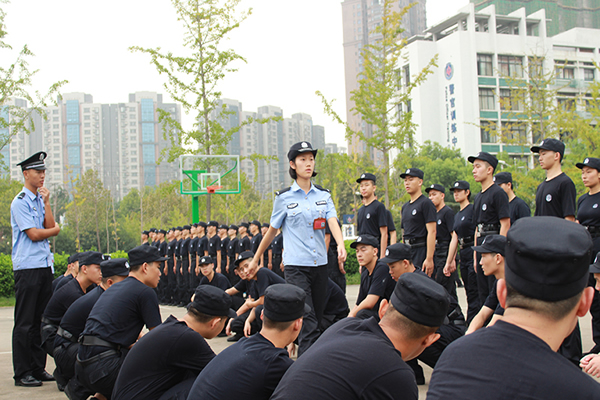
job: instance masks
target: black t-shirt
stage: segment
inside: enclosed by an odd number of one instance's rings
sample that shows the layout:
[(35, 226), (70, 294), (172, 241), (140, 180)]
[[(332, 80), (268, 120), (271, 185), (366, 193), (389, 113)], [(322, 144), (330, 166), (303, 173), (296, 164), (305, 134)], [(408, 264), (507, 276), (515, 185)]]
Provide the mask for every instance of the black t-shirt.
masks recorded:
[(331, 399), (357, 400), (410, 399), (418, 399), (418, 390), (413, 371), (402, 359), (400, 352), (396, 350), (375, 319), (362, 320), (354, 318), (345, 318), (326, 330), (323, 334), (290, 368), (280, 382), (270, 400)]
[(217, 251), (221, 251), (221, 240), (218, 235), (215, 234), (213, 237), (208, 239), (209, 245), (208, 250), (209, 256), (214, 257), (218, 256), (217, 255)]
[(251, 246), (250, 250), (254, 253), (256, 254), (262, 240), (262, 234), (259, 232), (250, 239)]
[(322, 315), (331, 315), (347, 317), (349, 310), (348, 303), (344, 293), (338, 285), (333, 282), (329, 277), (328, 279), (327, 288), (327, 292), (325, 300), (325, 309)]
[(584, 194), (578, 199), (577, 206), (577, 219), (581, 225), (588, 226), (600, 227), (600, 192), (593, 195), (591, 195), (588, 193)]
[(48, 303), (44, 311), (43, 316), (49, 320), (54, 324), (58, 326), (63, 316), (72, 303), (85, 294), (76, 278), (72, 279), (66, 284), (54, 293)]
[(396, 229), (392, 214), (390, 210), (386, 210), (387, 218), (388, 233), (396, 231)]
[(459, 211), (455, 216), (454, 220), (453, 231), (457, 233), (458, 238), (473, 237), (475, 230), (476, 225), (473, 222), (472, 218), (473, 210), (473, 206), (469, 203), (465, 208)]
[(243, 338), (238, 342), (222, 351), (211, 361), (210, 366), (202, 371), (191, 388), (188, 399), (212, 399), (216, 400), (233, 399), (269, 399), (283, 375), (293, 363), (285, 349), (276, 347), (259, 333), (247, 338)]
[[(134, 343), (144, 325), (149, 329), (153, 328), (161, 323), (158, 300), (155, 290), (149, 287), (134, 277), (130, 276), (122, 281), (114, 284), (100, 297), (94, 306), (87, 320), (83, 334), (95, 336), (112, 343), (127, 347)], [(82, 353), (82, 348), (91, 346), (80, 346), (80, 355), (87, 355)]]
[(197, 257), (197, 250), (199, 239), (200, 238), (196, 237), (190, 240), (188, 252), (192, 257), (193, 258)]
[(185, 322), (179, 321), (172, 314), (160, 325), (142, 337), (129, 352), (122, 365), (112, 393), (112, 400), (129, 399), (143, 399), (148, 400), (159, 399), (164, 392), (184, 380), (198, 375), (215, 356), (212, 350), (206, 341), (200, 334), (189, 328)]
[(367, 205), (363, 205), (358, 211), (357, 222), (358, 235), (368, 234), (376, 237), (379, 239), (381, 235), (380, 227), (387, 226), (387, 211), (384, 205), (377, 200), (375, 200)]
[(54, 293), (59, 289), (61, 288), (69, 282), (74, 279), (73, 274), (68, 274), (70, 275), (64, 276), (64, 275), (57, 278), (53, 281), (53, 293)]
[(491, 289), (489, 294), (484, 303), (484, 307), (485, 306), (493, 310), (495, 314), (499, 315), (503, 315), (504, 313), (504, 308), (502, 307), (501, 306), (497, 297), (497, 280), (495, 280), (492, 289)]
[(221, 238), (220, 247), (222, 261), (222, 265), (223, 269), (226, 266), (227, 262), (228, 250), (230, 239), (229, 237), (224, 237), (222, 240)]
[(436, 233), (436, 239), (438, 243), (445, 242), (450, 242), (451, 238), (451, 233), (453, 229), (455, 213), (446, 204), (441, 210), (437, 212)]
[(369, 295), (377, 295), (379, 298), (376, 304), (373, 308), (373, 310), (378, 310), (382, 299), (390, 300), (389, 299), (395, 287), (395, 281), (390, 277), (388, 265), (377, 261), (372, 273), (370, 275), (367, 268), (363, 267), (361, 277), (359, 292), (356, 303), (358, 305)]
[(568, 216), (575, 216), (576, 193), (575, 184), (564, 172), (549, 181), (545, 180), (538, 187), (536, 193), (536, 205), (535, 216), (553, 216), (561, 218)]
[(227, 251), (227, 256), (231, 259), (235, 259), (238, 248), (238, 244), (239, 240), (240, 239), (234, 238), (228, 242)]
[[(77, 339), (83, 331), (85, 327), (86, 321), (93, 307), (99, 298), (104, 292), (104, 290), (100, 285), (94, 289), (78, 299), (72, 304), (65, 313), (60, 323), (60, 327), (72, 334), (75, 339)], [(70, 343), (70, 341), (62, 337), (57, 335), (55, 341), (55, 348), (64, 343)]]
[(517, 220), (524, 217), (530, 217), (531, 213), (530, 208), (524, 200), (518, 197), (514, 197), (509, 203), (509, 213), (510, 217), (511, 225)]
[(401, 213), (402, 214), (401, 227), (404, 231), (403, 235), (405, 239), (420, 238), (426, 238), (427, 234), (426, 223), (435, 222), (437, 211), (430, 199), (422, 195), (412, 203), (409, 201), (403, 205)]
[(208, 252), (209, 243), (208, 238), (206, 235), (199, 239), (196, 251), (196, 252), (199, 258), (205, 255), (205, 252)]
[(223, 290), (227, 290), (232, 286), (227, 278), (227, 277), (220, 273), (214, 272), (214, 276), (212, 281), (209, 281), (207, 277), (205, 276), (204, 275), (200, 281), (199, 285), (209, 285), (217, 287)]
[(285, 283), (285, 280), (268, 268), (259, 268), (256, 274), (256, 279), (246, 280), (240, 280), (234, 287), (241, 293), (247, 292), (252, 299), (257, 300), (264, 295), (266, 288), (273, 284), (281, 283)]
[(250, 239), (248, 236), (243, 236), (245, 237), (240, 238), (238, 242), (238, 249), (237, 253), (239, 254), (244, 251), (249, 250), (251, 250)]
[[(280, 232), (278, 235), (276, 235), (272, 242), (272, 248), (273, 256), (277, 255), (281, 256), (283, 251), (283, 236)], [(327, 230), (328, 228), (328, 223), (327, 226)], [(332, 237), (332, 241), (334, 241), (333, 239)]]
[(180, 257), (182, 256), (182, 247), (183, 239), (180, 239), (176, 241), (175, 252), (175, 256), (179, 258)]
[(479, 330), (470, 335), (458, 339), (445, 348), (435, 367), (427, 395), (427, 400), (448, 399), (478, 400), (484, 398), (488, 400), (523, 399), (538, 400), (559, 399), (600, 399), (600, 386), (563, 356), (554, 351), (540, 338), (517, 326), (500, 320), (494, 326)]
[(187, 238), (183, 240), (181, 244), (181, 255), (185, 261), (186, 260), (187, 260), (189, 254), (191, 238)]
[(483, 224), (500, 224), (500, 220), (506, 218), (510, 218), (509, 209), (509, 204), (508, 197), (504, 190), (494, 183), (486, 190), (478, 194), (475, 198), (473, 207), (474, 207), (472, 216), (474, 225)]
[(166, 256), (168, 253), (168, 244), (166, 241), (162, 241), (159, 245), (159, 254), (162, 256)]
[(175, 255), (175, 251), (177, 243), (177, 241), (175, 240), (173, 240), (169, 242), (167, 250), (167, 254), (169, 257), (173, 257)]

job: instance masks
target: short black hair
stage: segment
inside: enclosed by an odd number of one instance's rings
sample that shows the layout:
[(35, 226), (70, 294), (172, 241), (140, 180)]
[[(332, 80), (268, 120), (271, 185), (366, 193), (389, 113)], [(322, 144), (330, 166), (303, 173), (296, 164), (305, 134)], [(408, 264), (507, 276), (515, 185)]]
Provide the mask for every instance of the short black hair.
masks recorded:
[(194, 319), (201, 323), (208, 323), (214, 319), (217, 318), (223, 319), (227, 319), (229, 317), (225, 316), (221, 316), (209, 315), (201, 312), (194, 308), (195, 307), (190, 306), (188, 309), (188, 314), (193, 315)]
[(506, 282), (507, 291), (506, 300), (506, 308), (510, 307), (523, 309), (532, 311), (555, 321), (559, 321), (571, 312), (578, 304), (583, 292), (581, 292), (567, 299), (553, 302), (536, 299), (531, 298), (522, 294)]
[[(295, 169), (294, 169), (290, 166), (289, 170), (289, 174), (292, 179), (295, 180), (297, 179), (297, 174)], [(317, 172), (315, 171), (313, 171), (312, 176), (313, 177), (317, 176)]]
[(271, 320), (263, 314), (262, 318), (263, 320), (263, 326), (268, 329), (272, 329), (276, 330), (280, 332), (284, 331), (290, 327), (296, 320), (280, 322)]

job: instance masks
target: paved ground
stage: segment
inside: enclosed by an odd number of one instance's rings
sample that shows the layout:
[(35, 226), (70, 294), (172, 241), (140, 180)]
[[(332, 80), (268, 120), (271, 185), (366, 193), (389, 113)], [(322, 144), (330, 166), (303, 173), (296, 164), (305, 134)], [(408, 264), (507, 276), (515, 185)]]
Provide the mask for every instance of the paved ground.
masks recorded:
[[(34, 388), (23, 388), (14, 386), (12, 364), (11, 341), (14, 311), (12, 307), (2, 307), (0, 311), (0, 399), (57, 400), (63, 400), (67, 397), (58, 390), (54, 382), (45, 383), (42, 387)], [(591, 327), (591, 321), (589, 314), (580, 320), (584, 352), (592, 348)], [(184, 315), (184, 308), (161, 306), (161, 313), (164, 321), (171, 313), (177, 317)], [(225, 338), (216, 338), (208, 341), (210, 345), (217, 354), (229, 345)], [(358, 285), (348, 286), (347, 295), (349, 304), (354, 305), (358, 292)], [(460, 287), (458, 291), (460, 303), (464, 311), (466, 308), (465, 291)], [(425, 399), (428, 385), (419, 386), (419, 394), (421, 399)], [(432, 369), (423, 364), (427, 384), (430, 380)], [(47, 369), (51, 374), (54, 369), (53, 359), (48, 356)]]

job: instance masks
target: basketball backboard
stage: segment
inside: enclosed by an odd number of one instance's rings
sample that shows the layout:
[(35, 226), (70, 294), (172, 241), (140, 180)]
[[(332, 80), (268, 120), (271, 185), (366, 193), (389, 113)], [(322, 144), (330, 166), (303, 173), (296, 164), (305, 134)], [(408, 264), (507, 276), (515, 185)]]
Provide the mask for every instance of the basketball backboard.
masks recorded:
[(180, 187), (181, 194), (194, 195), (205, 195), (209, 193), (220, 194), (237, 194), (241, 192), (241, 173), (239, 156), (235, 155), (185, 155), (180, 157), (181, 182)]

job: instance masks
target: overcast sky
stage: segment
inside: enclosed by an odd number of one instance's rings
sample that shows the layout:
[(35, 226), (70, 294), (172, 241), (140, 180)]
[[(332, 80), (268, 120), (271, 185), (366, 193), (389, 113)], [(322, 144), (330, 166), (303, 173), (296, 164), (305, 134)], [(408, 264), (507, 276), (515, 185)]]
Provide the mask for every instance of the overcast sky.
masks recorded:
[[(16, 49), (27, 44), (37, 57), (30, 60), (31, 69), (40, 69), (34, 80), (34, 89), (44, 91), (53, 82), (64, 79), (69, 81), (62, 92), (83, 92), (92, 94), (95, 102), (104, 103), (128, 102), (128, 93), (139, 91), (154, 91), (165, 94), (163, 80), (149, 62), (148, 55), (128, 52), (128, 46), (158, 47), (180, 53), (182, 44), (182, 30), (170, 1), (166, 0), (12, 0), (9, 4), (2, 5), (7, 14), (5, 21), (9, 35), (5, 40)], [(344, 81), (341, 6), (341, 0), (242, 0), (241, 8), (253, 8), (252, 14), (232, 35), (227, 45), (247, 59), (247, 64), (239, 64), (239, 71), (228, 76), (220, 87), (224, 97), (236, 99), (242, 102), (244, 111), (253, 111), (261, 105), (282, 106), (285, 118), (297, 112), (312, 114), (314, 124), (325, 126), (326, 140), (346, 147), (343, 129), (324, 114), (322, 105), (314, 92), (320, 89), (328, 99), (336, 99), (335, 109), (345, 117)], [(427, 24), (431, 25), (453, 15), (458, 9), (467, 4), (469, 0), (427, 0)], [(11, 59), (4, 57), (1, 62), (4, 68)], [(190, 123), (190, 117), (184, 117), (184, 123)]]

